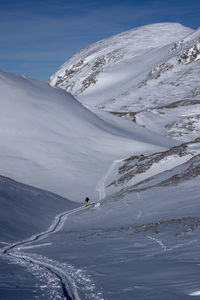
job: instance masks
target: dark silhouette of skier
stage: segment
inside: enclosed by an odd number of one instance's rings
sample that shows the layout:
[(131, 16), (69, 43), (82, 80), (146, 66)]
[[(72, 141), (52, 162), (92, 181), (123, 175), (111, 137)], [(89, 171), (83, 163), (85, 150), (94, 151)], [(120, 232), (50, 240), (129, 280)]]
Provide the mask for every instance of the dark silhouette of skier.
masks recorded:
[(89, 204), (89, 200), (91, 200), (87, 197), (86, 196), (85, 203), (86, 208)]

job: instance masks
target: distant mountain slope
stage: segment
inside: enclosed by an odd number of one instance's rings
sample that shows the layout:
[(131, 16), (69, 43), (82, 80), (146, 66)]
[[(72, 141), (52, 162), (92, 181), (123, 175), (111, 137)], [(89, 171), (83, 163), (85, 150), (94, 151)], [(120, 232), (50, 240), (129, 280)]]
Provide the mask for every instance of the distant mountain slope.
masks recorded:
[(83, 201), (86, 195), (93, 198), (99, 196), (96, 190), (96, 186), (99, 179), (114, 159), (130, 155), (134, 149), (135, 154), (139, 152), (151, 153), (165, 147), (170, 147), (174, 143), (159, 137), (155, 137), (154, 134), (134, 124), (130, 127), (122, 120), (109, 122), (99, 117), (80, 104), (74, 97), (59, 89), (52, 88), (45, 83), (4, 72), (0, 72), (0, 91), (1, 95), (0, 102), (1, 107), (0, 114), (0, 156), (1, 174), (22, 182), (28, 184), (51, 191), (77, 201)]
[(169, 47), (165, 47), (193, 32), (193, 30), (176, 23), (159, 23), (137, 28), (106, 39), (89, 46), (75, 55), (59, 68), (54, 75), (50, 78), (49, 83), (54, 86), (58, 86), (73, 94), (81, 101), (87, 104), (100, 106), (112, 106), (120, 100), (121, 106), (126, 104), (124, 97), (135, 84), (144, 78), (147, 73), (153, 68), (155, 64), (162, 62), (163, 57), (170, 54), (168, 52)]
[(194, 31), (179, 24), (167, 23), (162, 23), (141, 27), (115, 36), (90, 46), (77, 54), (67, 62), (51, 77), (49, 81), (51, 85), (59, 86), (73, 94), (83, 103), (87, 106), (112, 112), (116, 115), (129, 119), (160, 134), (184, 141), (189, 141), (199, 137), (200, 119), (200, 86), (199, 82), (200, 64), (200, 29)]
[(115, 193), (114, 197), (120, 198), (125, 196), (126, 194), (134, 192), (140, 192), (154, 188), (158, 188), (164, 186), (168, 187), (177, 185), (183, 182), (188, 182), (188, 185), (195, 178), (199, 178), (200, 174), (200, 140), (198, 137), (196, 140), (174, 147), (166, 151), (147, 156), (142, 155), (130, 157), (119, 162), (118, 164), (111, 174), (107, 177), (106, 188), (108, 194)]

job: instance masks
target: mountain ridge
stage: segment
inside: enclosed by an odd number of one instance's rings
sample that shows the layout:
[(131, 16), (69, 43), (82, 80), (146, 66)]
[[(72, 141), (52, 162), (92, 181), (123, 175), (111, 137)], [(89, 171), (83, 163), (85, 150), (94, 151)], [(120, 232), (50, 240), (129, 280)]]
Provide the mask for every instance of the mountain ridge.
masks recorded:
[[(134, 58), (140, 57), (143, 59), (141, 55), (145, 54), (148, 51), (168, 45), (180, 38), (184, 37), (194, 31), (176, 23), (158, 23), (144, 26), (124, 32), (106, 39), (93, 44), (82, 50), (76, 54), (59, 68), (55, 74), (51, 76), (49, 83), (54, 86), (58, 86), (74, 94), (78, 99), (84, 103), (93, 105), (94, 99), (88, 102), (88, 97), (91, 98), (93, 94), (96, 98), (98, 93), (92, 93), (92, 89), (97, 86), (97, 91), (101, 94), (101, 90), (98, 87), (101, 73), (105, 78), (101, 88), (106, 89), (105, 81), (107, 81), (108, 88), (110, 88), (110, 77), (108, 77), (110, 67), (114, 68), (110, 75), (116, 78), (116, 83), (121, 82), (124, 75), (120, 75), (121, 72), (125, 73), (126, 78), (130, 77), (132, 71), (129, 68), (128, 72), (123, 70), (123, 65), (126, 61), (133, 66), (139, 63)], [(125, 69), (130, 66), (125, 65)], [(104, 92), (104, 96), (108, 98)]]

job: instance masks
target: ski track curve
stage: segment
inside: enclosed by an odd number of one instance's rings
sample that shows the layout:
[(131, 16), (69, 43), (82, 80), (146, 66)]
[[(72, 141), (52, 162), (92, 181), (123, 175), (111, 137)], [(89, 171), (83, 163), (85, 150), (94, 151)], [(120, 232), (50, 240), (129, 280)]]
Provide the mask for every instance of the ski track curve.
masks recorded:
[[(29, 238), (19, 242), (10, 245), (2, 249), (2, 254), (4, 257), (12, 259), (16, 264), (26, 265), (34, 265), (35, 269), (44, 268), (59, 280), (62, 291), (62, 299), (71, 300), (82, 300), (79, 296), (77, 287), (75, 281), (72, 277), (73, 273), (79, 274), (81, 270), (74, 270), (73, 266), (67, 265), (68, 269), (62, 269), (62, 266), (56, 261), (52, 261), (47, 258), (43, 256), (37, 257), (36, 258), (31, 255), (27, 255), (23, 253), (20, 253), (20, 246), (25, 246), (31, 243), (36, 241), (41, 240), (49, 235), (58, 231), (62, 229), (64, 224), (70, 215), (74, 214), (80, 211), (87, 209), (85, 206), (81, 206), (81, 207), (68, 211), (63, 212), (54, 217), (54, 221), (46, 231), (34, 235)], [(85, 288), (85, 290), (90, 290), (95, 298), (93, 299), (103, 299), (101, 293), (95, 293), (94, 289), (94, 284), (90, 282), (92, 288)], [(83, 285), (90, 281), (92, 281), (82, 275), (81, 280)], [(73, 270), (70, 275), (68, 276), (68, 271)], [(90, 205), (91, 206), (95, 205), (92, 202)]]
[[(36, 241), (41, 240), (53, 233), (60, 231), (65, 223), (69, 216), (83, 210), (88, 209), (84, 206), (68, 211), (63, 212), (55, 216), (53, 222), (47, 230), (40, 233), (32, 235), (31, 237), (22, 241), (15, 243), (3, 248), (1, 252), (5, 257), (13, 259), (15, 263), (25, 265), (29, 264), (40, 267), (45, 268), (49, 272), (55, 276), (56, 276), (60, 283), (62, 289), (63, 299), (70, 300), (81, 300), (78, 293), (77, 287), (74, 280), (62, 268), (63, 267), (55, 265), (59, 263), (55, 261), (48, 263), (48, 258), (40, 256), (40, 258), (34, 258), (33, 255), (27, 255), (18, 251), (24, 249), (29, 248), (28, 245)], [(106, 181), (119, 163), (125, 159), (120, 159), (113, 161), (104, 176), (100, 179), (97, 185), (97, 190), (99, 193), (99, 200), (102, 200), (106, 195), (105, 189)], [(103, 300), (101, 292), (95, 293), (94, 288), (94, 284), (91, 284), (92, 288), (88, 288), (92, 293), (91, 299), (99, 299)], [(91, 281), (87, 278), (81, 278), (83, 282), (88, 283), (86, 282)], [(89, 206), (95, 206), (95, 202), (92, 202)], [(25, 246), (21, 248), (20, 246)], [(73, 268), (72, 266), (69, 267)]]

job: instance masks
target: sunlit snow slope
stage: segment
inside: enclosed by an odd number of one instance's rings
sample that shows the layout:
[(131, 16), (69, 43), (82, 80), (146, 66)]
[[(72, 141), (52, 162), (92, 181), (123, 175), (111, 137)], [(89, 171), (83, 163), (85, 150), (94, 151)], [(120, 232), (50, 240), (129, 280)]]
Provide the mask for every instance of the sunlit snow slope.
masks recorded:
[(51, 191), (77, 201), (82, 201), (86, 195), (93, 197), (97, 196), (96, 186), (99, 179), (114, 159), (127, 156), (132, 153), (153, 152), (170, 146), (174, 143), (158, 137), (134, 124), (128, 130), (126, 122), (122, 126), (114, 121), (109, 123), (101, 119), (81, 105), (78, 101), (61, 89), (52, 88), (48, 84), (0, 71), (0, 90), (1, 94), (0, 101), (1, 106), (0, 117), (0, 154), (1, 174), (25, 183)]
[(169, 55), (169, 45), (193, 32), (193, 30), (176, 23), (158, 23), (137, 28), (111, 37), (91, 45), (75, 55), (60, 67), (55, 74), (51, 77), (49, 81), (51, 85), (60, 87), (70, 92), (84, 103), (93, 106), (98, 106), (109, 107), (109, 109), (116, 109), (127, 104), (127, 98), (133, 102), (133, 93), (132, 88), (137, 86), (138, 83), (145, 78), (149, 71), (157, 64), (162, 62), (163, 58)]
[(141, 27), (112, 37), (92, 45), (76, 54), (68, 61), (51, 77), (49, 81), (51, 85), (58, 86), (68, 91), (74, 95), (82, 102), (90, 108), (96, 108), (109, 111), (120, 117), (129, 119), (157, 133), (184, 141), (190, 141), (199, 136), (200, 120), (200, 101), (199, 97), (200, 93), (199, 81), (200, 65), (200, 29), (194, 31), (179, 24), (169, 23), (160, 23)]

